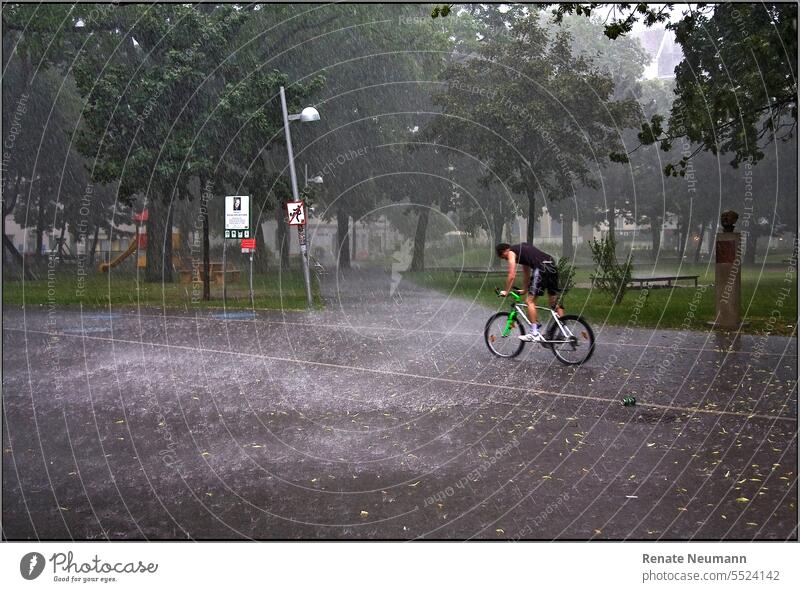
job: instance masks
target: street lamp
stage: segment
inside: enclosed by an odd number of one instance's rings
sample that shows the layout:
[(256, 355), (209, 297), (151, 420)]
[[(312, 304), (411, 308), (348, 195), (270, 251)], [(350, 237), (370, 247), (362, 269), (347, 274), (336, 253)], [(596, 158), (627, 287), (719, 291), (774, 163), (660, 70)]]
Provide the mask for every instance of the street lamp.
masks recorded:
[(308, 175), (308, 166), (306, 163), (305, 168), (305, 176), (304, 174), (305, 182), (305, 186), (307, 187), (312, 184), (322, 185), (324, 181), (323, 177), (319, 175), (309, 178)]
[[(299, 114), (288, 114), (287, 106), (284, 87), (280, 86), (280, 94), (290, 172), (291, 184), (294, 201), (300, 201), (289, 124), (290, 121), (312, 122), (320, 119), (318, 111), (312, 107), (307, 107)], [(308, 307), (313, 308), (313, 299), (311, 289), (310, 275), (305, 230), (305, 225), (298, 225), (298, 236), (301, 254)]]

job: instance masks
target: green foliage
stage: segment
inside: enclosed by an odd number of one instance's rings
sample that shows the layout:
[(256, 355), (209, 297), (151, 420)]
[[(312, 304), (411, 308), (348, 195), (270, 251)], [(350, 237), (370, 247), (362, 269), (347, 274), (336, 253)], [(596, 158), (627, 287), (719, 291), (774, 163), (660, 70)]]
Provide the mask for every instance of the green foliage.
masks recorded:
[[(3, 305), (32, 307), (41, 306), (73, 307), (115, 309), (144, 306), (161, 306), (178, 307), (186, 310), (224, 307), (230, 310), (243, 309), (302, 310), (307, 308), (303, 277), (299, 270), (292, 272), (271, 271), (254, 276), (255, 300), (252, 304), (249, 295), (249, 280), (246, 272), (240, 274), (240, 281), (228, 283), (227, 299), (223, 302), (221, 285), (212, 283), (212, 299), (208, 301), (198, 301), (193, 297), (191, 285), (181, 283), (158, 285), (146, 284), (137, 274), (115, 271), (108, 275), (95, 274), (87, 276), (83, 290), (75, 290), (75, 273), (59, 272), (47, 279), (26, 282), (6, 281), (3, 286)], [(318, 284), (313, 280), (312, 292), (317, 308), (323, 305)]]
[(561, 294), (562, 298), (571, 290), (574, 288), (575, 282), (576, 269), (575, 268), (566, 257), (561, 257), (558, 261), (557, 265)]
[[(631, 306), (616, 305), (604, 294), (588, 288), (575, 288), (570, 294), (566, 312), (579, 312), (595, 326), (605, 325), (636, 328), (685, 329), (688, 319), (692, 329), (708, 333), (707, 321), (712, 321), (716, 316), (714, 288), (709, 286), (699, 294), (694, 288), (653, 289), (648, 291), (646, 305), (640, 307), (638, 293), (635, 300), (639, 314), (632, 315)], [(769, 270), (759, 269), (742, 275), (742, 302), (752, 303), (744, 312), (747, 323), (742, 330), (749, 334), (768, 334), (792, 337), (797, 334), (797, 281), (792, 282), (790, 295), (786, 298), (786, 307), (777, 323), (770, 316), (777, 291), (786, 286), (783, 269)], [(473, 305), (480, 302), (488, 311), (497, 309), (498, 304), (496, 295), (484, 277), (460, 277), (446, 271), (436, 272), (405, 273), (405, 279), (440, 291), (452, 298), (462, 298)], [(714, 268), (703, 265), (679, 268), (682, 273), (700, 274), (700, 285), (714, 283)], [(673, 267), (665, 267), (655, 271), (668, 275), (679, 271)], [(579, 281), (588, 281), (587, 269), (578, 269)]]
[[(612, 12), (605, 25), (604, 33), (608, 38), (613, 40), (632, 31), (634, 24), (640, 20), (648, 27), (658, 23), (662, 23), (668, 20), (673, 4), (625, 3), (619, 3), (612, 6)], [(558, 3), (553, 11), (555, 22), (561, 22), (565, 15), (573, 13), (580, 16), (590, 17), (593, 10), (599, 6), (609, 7), (608, 4), (596, 2), (592, 3)]]
[(583, 42), (576, 47), (575, 39), (569, 32), (549, 29), (539, 13), (529, 8), (503, 12), (482, 6), (476, 13), (483, 39), (468, 59), (460, 57), (447, 65), (440, 78), (447, 84), (434, 100), (443, 112), (424, 129), (423, 139), (432, 142), (475, 157), (467, 168), (480, 176), (483, 186), (497, 184), (500, 195), (488, 194), (480, 204), (479, 216), (494, 235), (516, 210), (506, 197), (510, 193), (525, 196), (528, 202), (537, 192), (554, 201), (572, 195), (576, 186), (596, 184), (591, 173), (596, 168), (598, 155), (613, 154), (616, 161), (625, 161), (618, 129), (635, 125), (639, 108), (634, 99), (617, 97), (614, 79), (607, 69), (600, 69), (587, 55), (594, 52), (585, 30), (575, 27)]
[(451, 11), (452, 5), (447, 4), (445, 5), (438, 5), (433, 8), (431, 12), (431, 16), (434, 20), (439, 17), (447, 17)]
[[(797, 4), (739, 4), (722, 3), (693, 12), (671, 26), (684, 53), (684, 59), (676, 69), (676, 100), (673, 106), (669, 126), (669, 136), (685, 136), (715, 154), (733, 154), (731, 164), (735, 167), (745, 161), (757, 162), (764, 157), (763, 142), (792, 136), (797, 119), (797, 85), (795, 71), (797, 63)], [(678, 163), (678, 168), (685, 168), (687, 163)]]
[[(701, 149), (715, 154), (733, 154), (731, 165), (735, 168), (745, 161), (757, 162), (764, 158), (764, 145), (776, 140), (786, 140), (794, 134), (797, 121), (797, 3), (718, 3), (682, 8), (678, 19), (675, 14), (666, 28), (673, 31), (685, 57), (676, 69), (676, 99), (671, 111), (668, 128), (664, 129), (662, 116), (653, 116), (650, 122), (643, 124), (639, 139), (642, 144), (659, 143), (663, 151), (669, 151), (675, 138), (686, 137)], [(674, 6), (670, 4), (623, 3), (615, 5), (605, 31), (608, 38), (617, 39), (631, 32), (634, 24), (639, 21), (647, 27), (666, 22)], [(568, 3), (559, 5), (555, 11), (557, 22), (570, 13), (587, 16), (599, 3)], [(689, 159), (682, 159), (663, 168), (666, 176), (683, 176)]]
[(630, 254), (624, 264), (619, 264), (616, 257), (616, 238), (610, 233), (597, 240), (592, 240), (589, 244), (597, 270), (591, 277), (596, 288), (611, 295), (614, 303), (620, 303), (625, 295), (632, 273), (632, 259)]

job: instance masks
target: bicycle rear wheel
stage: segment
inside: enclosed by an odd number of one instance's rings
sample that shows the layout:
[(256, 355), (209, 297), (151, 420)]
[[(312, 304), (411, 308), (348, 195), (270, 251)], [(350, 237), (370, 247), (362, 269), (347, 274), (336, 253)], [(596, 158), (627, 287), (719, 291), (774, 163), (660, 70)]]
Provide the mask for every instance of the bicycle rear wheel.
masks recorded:
[(525, 330), (521, 323), (516, 319), (512, 320), (509, 325), (509, 312), (502, 312), (494, 315), (489, 319), (485, 326), (484, 335), (486, 344), (489, 349), (494, 355), (505, 358), (512, 358), (520, 354), (525, 344), (518, 337), (525, 334)]
[(570, 334), (564, 335), (559, 326), (554, 322), (549, 326), (546, 335), (547, 341), (564, 341), (564, 343), (551, 343), (549, 346), (558, 360), (567, 365), (579, 365), (588, 361), (594, 352), (595, 342), (593, 331), (587, 322), (581, 317), (577, 315), (565, 315), (559, 319)]

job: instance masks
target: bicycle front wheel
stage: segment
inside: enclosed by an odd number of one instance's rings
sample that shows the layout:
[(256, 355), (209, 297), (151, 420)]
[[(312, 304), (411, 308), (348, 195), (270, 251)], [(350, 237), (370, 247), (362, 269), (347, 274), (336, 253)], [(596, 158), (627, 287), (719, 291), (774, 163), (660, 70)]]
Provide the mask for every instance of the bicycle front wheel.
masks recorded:
[(585, 363), (592, 356), (595, 346), (595, 340), (593, 332), (588, 323), (581, 317), (577, 315), (565, 315), (559, 319), (566, 329), (566, 335), (554, 321), (549, 327), (546, 336), (547, 340), (555, 343), (548, 344), (558, 360), (567, 365), (579, 365)]
[(518, 337), (525, 334), (524, 326), (516, 319), (509, 320), (509, 312), (502, 312), (494, 315), (489, 319), (485, 326), (484, 335), (486, 344), (489, 349), (494, 355), (505, 358), (512, 358), (520, 354), (525, 344)]

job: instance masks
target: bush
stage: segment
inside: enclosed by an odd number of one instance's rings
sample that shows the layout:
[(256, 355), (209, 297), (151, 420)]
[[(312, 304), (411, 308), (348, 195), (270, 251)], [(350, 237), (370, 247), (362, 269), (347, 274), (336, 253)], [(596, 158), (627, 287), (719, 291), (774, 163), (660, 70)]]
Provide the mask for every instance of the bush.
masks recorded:
[(592, 257), (597, 267), (597, 273), (591, 274), (591, 278), (595, 287), (611, 295), (615, 304), (621, 303), (627, 289), (632, 273), (632, 262), (630, 254), (624, 264), (618, 264), (616, 257), (616, 240), (612, 234), (590, 241), (589, 245), (592, 252)]
[(563, 257), (559, 259), (557, 266), (559, 280), (562, 299), (574, 286), (574, 278), (576, 271), (573, 265), (571, 265), (568, 258)]

